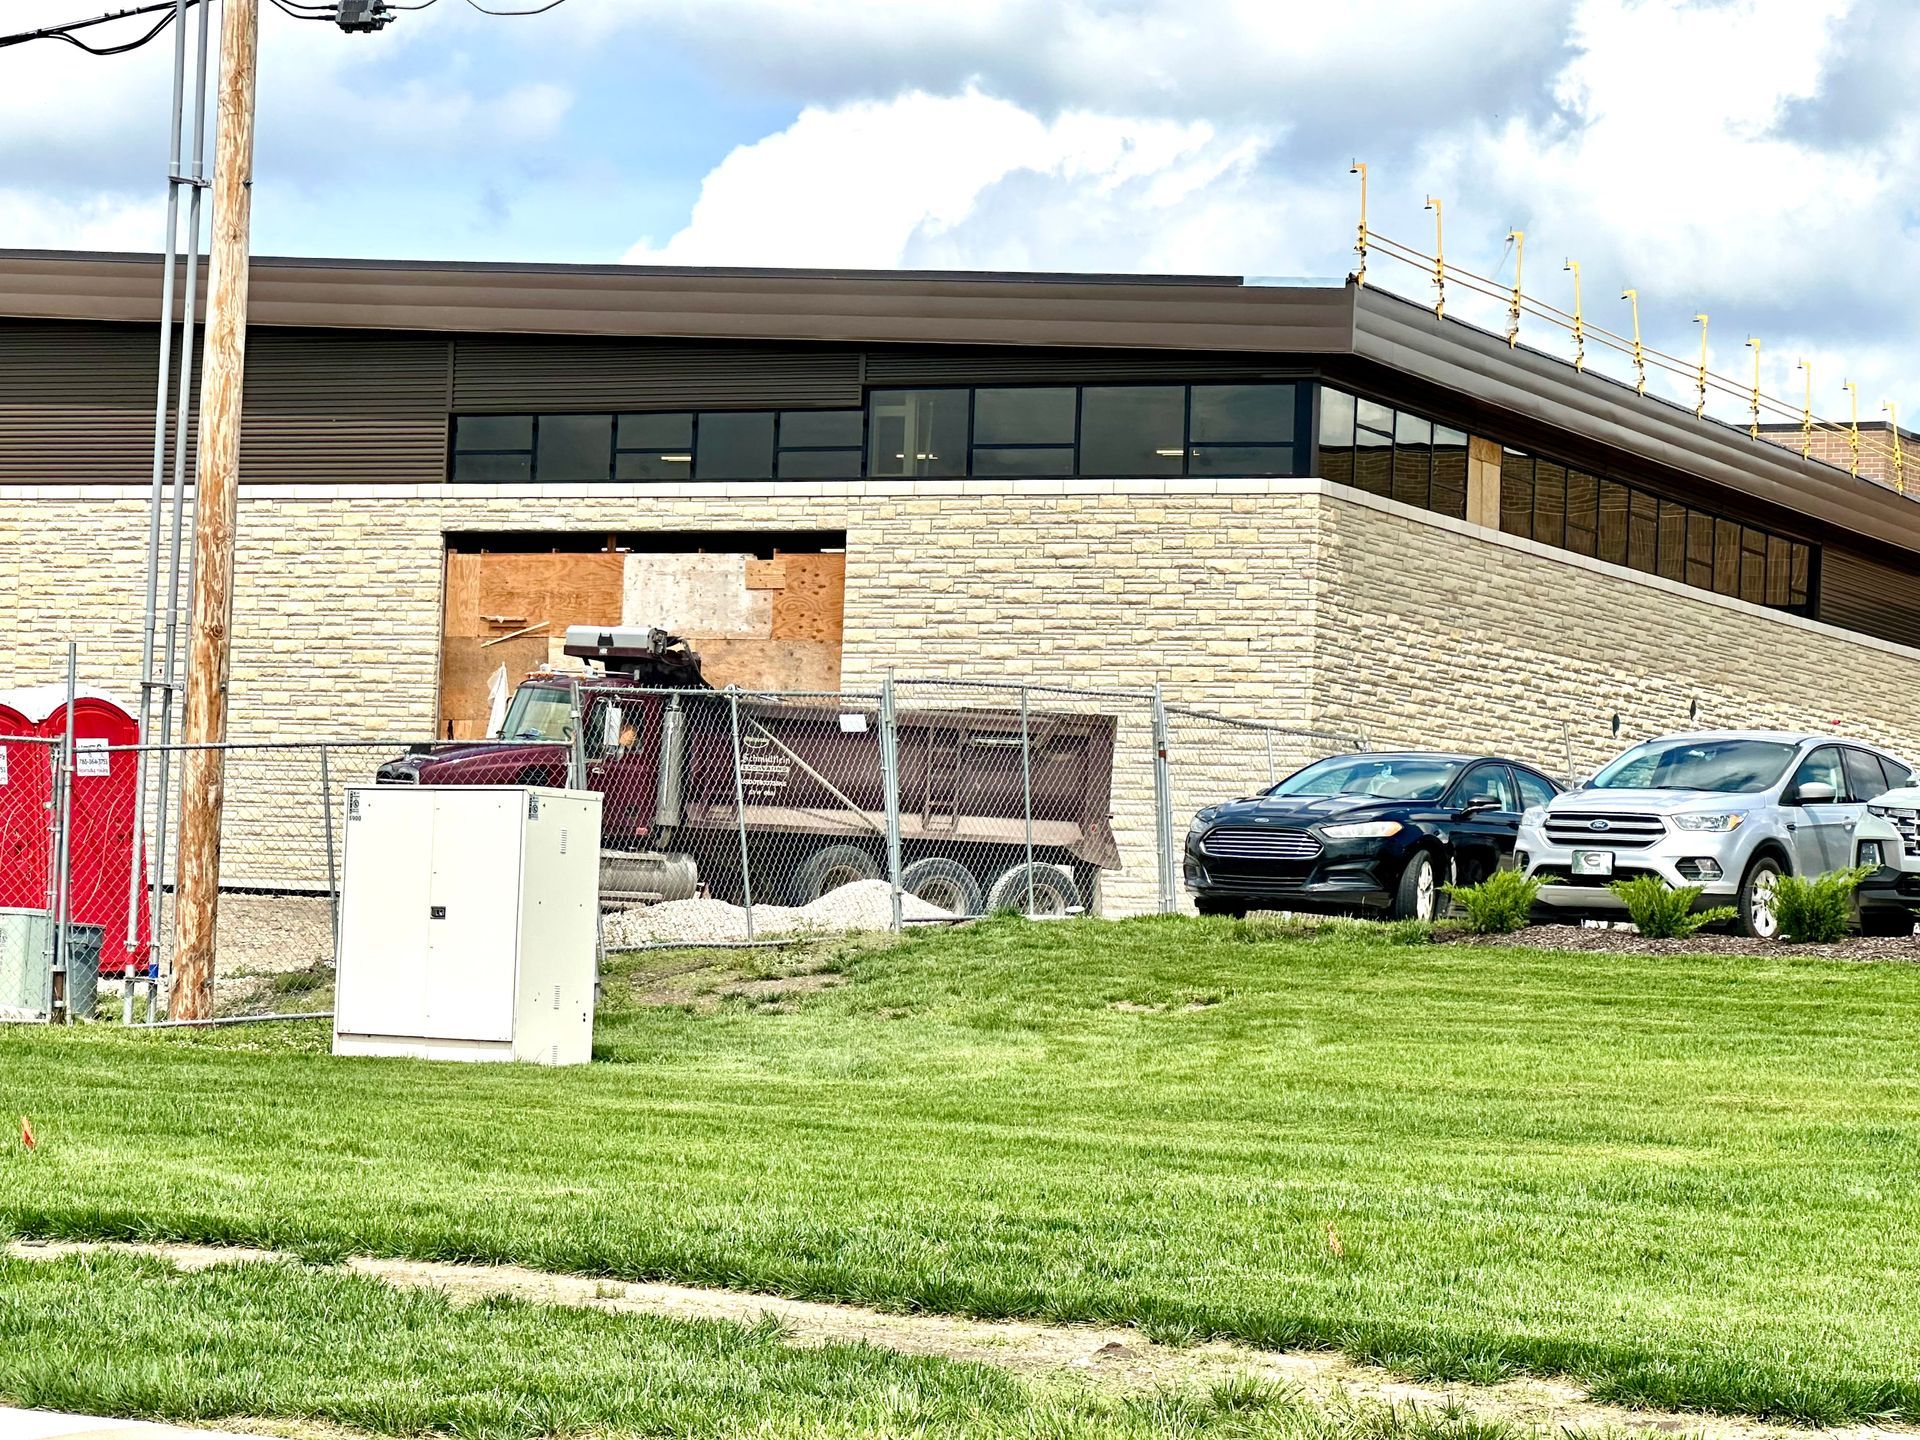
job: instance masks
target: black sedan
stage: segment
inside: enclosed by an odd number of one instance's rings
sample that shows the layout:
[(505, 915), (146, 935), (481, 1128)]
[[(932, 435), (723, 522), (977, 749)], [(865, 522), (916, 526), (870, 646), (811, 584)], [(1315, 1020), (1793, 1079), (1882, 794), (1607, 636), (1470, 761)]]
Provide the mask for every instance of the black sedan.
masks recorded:
[(1507, 759), (1426, 752), (1344, 754), (1309, 765), (1258, 795), (1208, 807), (1196, 815), (1185, 841), (1185, 882), (1201, 913), (1241, 916), (1254, 909), (1386, 913), (1395, 918), (1433, 919), (1441, 908), (1442, 883), (1472, 884), (1497, 869), (1512, 852), (1522, 810), (1546, 804), (1561, 788), (1537, 770)]

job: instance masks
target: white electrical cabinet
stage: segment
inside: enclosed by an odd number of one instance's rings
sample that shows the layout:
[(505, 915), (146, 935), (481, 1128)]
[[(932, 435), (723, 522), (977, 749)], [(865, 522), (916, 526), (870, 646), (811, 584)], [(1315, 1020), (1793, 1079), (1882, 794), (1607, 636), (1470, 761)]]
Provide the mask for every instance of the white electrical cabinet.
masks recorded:
[(586, 1063), (590, 1058), (596, 961), (601, 801), (598, 793), (538, 788), (386, 785), (351, 788), (347, 797), (333, 1053), (477, 1061), (518, 1060), (557, 1065)]

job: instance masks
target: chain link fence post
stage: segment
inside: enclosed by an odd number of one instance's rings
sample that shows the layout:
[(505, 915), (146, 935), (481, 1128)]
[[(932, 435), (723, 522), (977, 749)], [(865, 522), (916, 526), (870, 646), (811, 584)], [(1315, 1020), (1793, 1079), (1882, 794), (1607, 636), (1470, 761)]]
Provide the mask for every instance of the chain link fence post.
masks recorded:
[(1173, 914), (1177, 907), (1176, 878), (1176, 859), (1173, 849), (1173, 827), (1168, 725), (1161, 682), (1156, 680), (1151, 693), (1152, 740), (1154, 753), (1154, 783), (1156, 814), (1156, 845), (1159, 868), (1159, 909), (1162, 914)]
[(883, 679), (880, 701), (880, 756), (882, 768), (885, 837), (890, 895), (890, 928), (894, 934), (902, 933), (904, 924), (903, 909), (900, 786), (896, 696), (893, 677), (890, 671)]
[(1036, 873), (1034, 869), (1034, 824), (1032, 794), (1032, 761), (1028, 687), (1022, 685), (1019, 690), (1019, 704), (1025, 862), (1027, 900), (1026, 914), (1031, 918), (1036, 908)]
[(71, 953), (72, 854), (71, 849), (76, 740), (77, 643), (68, 641), (64, 728), (61, 749), (60, 776), (55, 824), (57, 828), (52, 940), (50, 1017), (64, 1023), (71, 1023), (69, 982)]
[(743, 756), (739, 707), (739, 691), (730, 685), (728, 691), (735, 804), (735, 811), (746, 941), (751, 944), (754, 939), (754, 926), (752, 881), (744, 804)]
[(340, 910), (334, 828), (331, 798), (330, 768), (328, 747), (323, 743), (319, 750), (320, 790), (327, 885), (330, 908), (331, 954), (334, 964), (338, 963)]

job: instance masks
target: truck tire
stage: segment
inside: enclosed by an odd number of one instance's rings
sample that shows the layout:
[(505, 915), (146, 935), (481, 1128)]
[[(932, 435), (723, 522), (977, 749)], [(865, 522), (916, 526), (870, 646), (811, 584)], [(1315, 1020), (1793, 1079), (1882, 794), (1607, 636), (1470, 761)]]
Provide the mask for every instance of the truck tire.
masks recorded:
[(1042, 916), (1063, 915), (1082, 908), (1082, 898), (1070, 874), (1058, 866), (1037, 862), (1031, 865), (1020, 863), (1010, 868), (995, 880), (987, 896), (987, 908), (991, 913), (1010, 909), (1026, 915), (1031, 892), (1033, 914)]
[(983, 913), (983, 893), (978, 879), (964, 863), (944, 857), (929, 856), (914, 860), (901, 871), (901, 890), (954, 915), (975, 916)]
[(792, 886), (793, 904), (805, 905), (844, 885), (880, 878), (880, 865), (875, 856), (861, 847), (849, 844), (831, 844), (815, 850), (803, 860), (795, 875)]

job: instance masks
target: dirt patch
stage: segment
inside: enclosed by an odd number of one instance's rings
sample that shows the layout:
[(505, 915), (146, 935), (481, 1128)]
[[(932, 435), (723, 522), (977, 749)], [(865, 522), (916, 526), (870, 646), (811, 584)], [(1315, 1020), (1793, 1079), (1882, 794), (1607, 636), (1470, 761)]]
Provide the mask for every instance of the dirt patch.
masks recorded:
[(1703, 932), (1686, 939), (1648, 939), (1629, 926), (1590, 926), (1551, 924), (1534, 926), (1506, 935), (1471, 935), (1461, 932), (1435, 936), (1442, 943), (1523, 947), (1559, 950), (1662, 956), (1689, 955), (1734, 955), (1765, 958), (1803, 957), (1882, 962), (1920, 963), (1920, 937), (1853, 937), (1831, 944), (1794, 944), (1782, 941), (1759, 941), (1736, 935)]
[[(462, 1304), (504, 1295), (542, 1304), (748, 1324), (771, 1318), (796, 1345), (864, 1343), (903, 1353), (994, 1365), (1039, 1378), (1077, 1379), (1100, 1387), (1133, 1391), (1210, 1385), (1244, 1375), (1288, 1386), (1306, 1400), (1327, 1405), (1359, 1403), (1458, 1411), (1556, 1432), (1634, 1431), (1699, 1435), (1708, 1440), (1896, 1440), (1909, 1440), (1920, 1431), (1896, 1427), (1856, 1426), (1822, 1430), (1731, 1417), (1635, 1409), (1592, 1402), (1572, 1383), (1528, 1378), (1491, 1385), (1415, 1383), (1326, 1351), (1277, 1352), (1218, 1342), (1186, 1347), (1159, 1345), (1133, 1329), (903, 1314), (740, 1292), (663, 1284), (613, 1281), (509, 1267), (355, 1257), (343, 1268), (396, 1286), (437, 1289)], [(185, 1268), (291, 1258), (273, 1251), (102, 1242), (14, 1242), (6, 1253), (17, 1258), (48, 1258), (105, 1250), (158, 1256)]]

